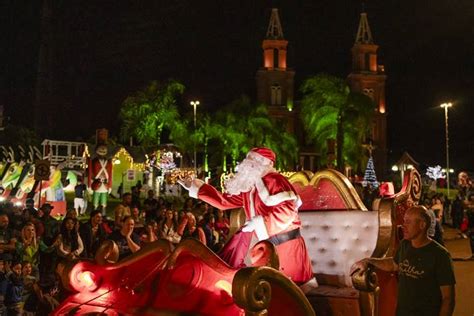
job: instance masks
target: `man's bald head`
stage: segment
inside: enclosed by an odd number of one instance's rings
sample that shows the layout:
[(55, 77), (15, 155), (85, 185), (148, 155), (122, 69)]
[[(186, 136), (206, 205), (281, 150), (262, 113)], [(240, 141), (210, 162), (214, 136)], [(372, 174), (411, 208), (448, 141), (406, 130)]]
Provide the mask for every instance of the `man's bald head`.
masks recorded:
[(428, 212), (428, 211), (425, 206), (416, 205), (418, 206), (413, 206), (409, 208), (406, 212), (406, 214), (410, 214), (413, 215), (421, 221), (425, 223), (425, 230), (426, 232), (430, 228), (432, 219)]

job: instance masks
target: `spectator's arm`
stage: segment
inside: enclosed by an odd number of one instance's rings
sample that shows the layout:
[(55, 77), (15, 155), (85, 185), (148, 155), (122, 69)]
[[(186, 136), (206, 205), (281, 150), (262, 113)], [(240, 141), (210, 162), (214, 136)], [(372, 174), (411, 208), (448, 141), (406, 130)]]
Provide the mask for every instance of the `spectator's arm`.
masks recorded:
[(441, 306), (439, 316), (452, 316), (454, 311), (455, 303), (455, 290), (454, 285), (446, 285), (444, 286), (440, 286), (441, 293), (442, 297)]
[(200, 242), (201, 241), (205, 246), (207, 242), (204, 230), (202, 228), (198, 227), (197, 228)]
[(366, 258), (359, 261), (353, 264), (350, 270), (351, 275), (357, 272), (361, 273), (367, 270), (369, 264), (372, 265), (378, 269), (385, 271), (392, 272), (398, 271), (398, 266), (397, 264), (392, 257), (388, 257), (390, 258)]
[(8, 244), (2, 244), (0, 245), (0, 249), (6, 251), (14, 251), (16, 248), (16, 240), (15, 238), (11, 238)]
[(60, 234), (56, 236), (55, 239), (54, 243), (49, 246), (41, 239), (43, 238), (39, 238), (39, 247), (40, 251), (47, 253), (51, 253), (56, 250), (57, 247), (59, 247), (60, 239), (61, 234)]
[(398, 271), (398, 266), (394, 260), (392, 256), (387, 258), (368, 258), (368, 263), (372, 265), (378, 269), (389, 272), (394, 272)]
[(78, 248), (74, 251), (74, 255), (78, 257), (84, 250), (84, 246), (81, 238), (79, 234), (78, 237)]
[(171, 242), (175, 244), (179, 243), (181, 239), (181, 236), (177, 233), (173, 233), (169, 240)]
[(131, 236), (127, 236), (126, 239), (129, 247), (132, 252), (133, 253), (134, 253), (140, 250), (140, 246), (132, 240)]
[(65, 250), (61, 235), (59, 235), (58, 238), (59, 242), (58, 243), (58, 250), (61, 255), (65, 257), (70, 254), (68, 253), (71, 253)]
[(187, 216), (184, 216), (179, 225), (178, 224), (178, 228), (177, 231), (178, 235), (182, 236), (183, 234), (188, 221), (188, 220)]

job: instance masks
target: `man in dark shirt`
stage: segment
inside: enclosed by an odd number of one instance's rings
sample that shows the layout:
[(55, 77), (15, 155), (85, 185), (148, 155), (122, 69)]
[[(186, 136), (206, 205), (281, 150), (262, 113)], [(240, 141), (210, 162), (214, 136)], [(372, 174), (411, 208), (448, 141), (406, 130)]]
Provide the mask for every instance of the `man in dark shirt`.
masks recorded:
[(122, 220), (121, 230), (116, 230), (110, 234), (108, 239), (112, 240), (118, 245), (119, 251), (119, 260), (121, 260), (140, 250), (140, 239), (138, 235), (133, 232), (135, 224), (133, 218), (129, 216), (125, 216)]
[(425, 207), (417, 206), (408, 209), (405, 215), (403, 227), (404, 237), (394, 258), (366, 258), (354, 264), (351, 269), (352, 274), (358, 270), (364, 272), (369, 264), (385, 271), (398, 271), (399, 278), (398, 289), (397, 316), (451, 316), (454, 310), (455, 302), (455, 279), (451, 257), (445, 248), (428, 237), (428, 229), (431, 224), (431, 219)]
[(83, 215), (85, 213), (87, 206), (86, 207), (86, 202), (85, 195), (87, 191), (87, 186), (83, 183), (82, 179), (78, 178), (77, 183), (74, 189), (75, 193), (74, 204), (74, 208), (77, 214)]
[(131, 189), (132, 199), (132, 205), (134, 205), (138, 207), (139, 208), (141, 208), (140, 197), (140, 193), (139, 189), (135, 186), (134, 185)]
[(158, 206), (158, 200), (154, 198), (154, 191), (150, 189), (147, 193), (148, 195), (146, 199), (144, 201), (144, 208), (147, 222), (151, 220), (156, 220), (157, 216)]
[(15, 253), (16, 238), (14, 236), (13, 230), (9, 226), (9, 217), (5, 214), (0, 214), (0, 260), (3, 260), (5, 262), (11, 262)]
[(50, 203), (45, 203), (40, 207), (39, 216), (39, 221), (43, 224), (44, 230), (42, 237), (43, 242), (48, 246), (52, 245), (57, 237), (59, 233), (59, 223), (56, 219), (51, 216), (51, 212), (54, 207)]
[(29, 221), (30, 221), (31, 217), (33, 217), (37, 218), (38, 216), (38, 211), (34, 206), (34, 201), (32, 198), (28, 198), (25, 202), (25, 210), (24, 208), (22, 212), (24, 219), (25, 223)]
[(55, 247), (58, 241), (57, 238), (59, 234), (59, 222), (54, 218), (50, 215), (53, 208), (54, 208), (50, 203), (45, 203), (40, 207), (39, 214), (39, 222), (41, 223), (44, 230), (41, 236), (38, 232), (38, 234), (41, 238), (43, 242), (47, 247), (40, 249), (40, 259), (39, 270), (40, 278), (46, 278), (54, 275), (55, 271), (57, 256)]
[(94, 258), (96, 252), (99, 247), (103, 241), (107, 239), (107, 234), (104, 229), (102, 225), (102, 215), (100, 210), (95, 210), (91, 212), (89, 221), (81, 225), (79, 229), (79, 233), (81, 238), (83, 242), (84, 248), (83, 256), (87, 258)]

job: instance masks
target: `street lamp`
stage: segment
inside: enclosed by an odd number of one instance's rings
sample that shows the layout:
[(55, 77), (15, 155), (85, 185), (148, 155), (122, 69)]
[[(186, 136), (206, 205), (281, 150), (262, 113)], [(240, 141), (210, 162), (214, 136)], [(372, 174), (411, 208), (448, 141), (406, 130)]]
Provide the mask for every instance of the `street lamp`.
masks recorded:
[(449, 103), (444, 103), (440, 105), (444, 109), (445, 113), (445, 132), (446, 152), (446, 167), (447, 193), (448, 198), (449, 200), (450, 190), (450, 179), (449, 174), (450, 176), (449, 157), (449, 146), (448, 125), (448, 108), (452, 107), (452, 102), (447, 102)]
[[(196, 112), (197, 106), (201, 103), (197, 100), (195, 100), (190, 102), (191, 106), (193, 106), (194, 120), (194, 130), (196, 133), (196, 125), (197, 127), (196, 120)], [(196, 152), (196, 144), (194, 141), (194, 169), (197, 174), (196, 159), (197, 161)]]

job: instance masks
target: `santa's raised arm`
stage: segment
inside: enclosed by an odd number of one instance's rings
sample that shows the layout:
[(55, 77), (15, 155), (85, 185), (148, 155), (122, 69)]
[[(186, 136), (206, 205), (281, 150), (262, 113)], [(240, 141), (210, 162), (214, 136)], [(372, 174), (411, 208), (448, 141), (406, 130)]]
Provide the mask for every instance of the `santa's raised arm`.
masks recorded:
[(222, 193), (212, 186), (198, 179), (184, 181), (180, 183), (188, 190), (191, 197), (200, 199), (219, 209), (233, 209), (243, 207), (247, 220), (241, 230), (243, 232), (254, 232), (259, 240), (268, 240), (275, 245), (280, 259), (280, 270), (287, 275), (295, 282), (301, 284), (306, 282), (313, 278), (311, 266), (304, 240), (300, 234), (301, 223), (297, 211), (301, 202), (295, 190), (288, 180), (273, 168), (277, 156), (269, 148), (254, 148), (248, 153), (246, 158), (239, 165), (236, 175), (225, 183), (226, 192)]

